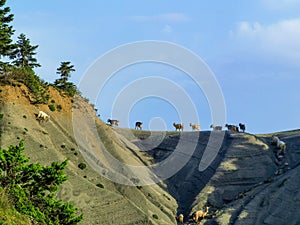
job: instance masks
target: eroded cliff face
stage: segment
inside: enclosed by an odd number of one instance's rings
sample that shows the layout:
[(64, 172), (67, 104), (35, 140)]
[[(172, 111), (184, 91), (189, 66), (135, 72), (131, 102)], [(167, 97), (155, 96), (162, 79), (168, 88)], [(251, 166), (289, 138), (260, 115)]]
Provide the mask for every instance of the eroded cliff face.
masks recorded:
[[(222, 146), (219, 151), (217, 156), (211, 165), (203, 172), (199, 172), (199, 164), (209, 138), (210, 132), (202, 132), (198, 135), (197, 144), (194, 152), (190, 155), (190, 159), (180, 171), (166, 181), (168, 191), (178, 202), (178, 213), (184, 214), (186, 223), (193, 224), (192, 213), (198, 210), (204, 210), (208, 205), (210, 208), (207, 216), (198, 223), (203, 224), (296, 224), (300, 224), (300, 217), (297, 211), (299, 208), (299, 186), (300, 142), (300, 130), (276, 133), (287, 145), (287, 151), (285, 157), (281, 158), (277, 158), (276, 153), (278, 150), (275, 146), (271, 144), (272, 138), (272, 134), (264, 135), (257, 135), (242, 133), (226, 132)], [(166, 137), (159, 146), (151, 146), (155, 141), (149, 139), (133, 141), (142, 149), (146, 150), (153, 158), (155, 162), (159, 162), (169, 157), (178, 142), (179, 138), (187, 139), (186, 148), (189, 148), (189, 142), (194, 140), (195, 133), (184, 133), (182, 134), (177, 134)], [(181, 148), (178, 154), (187, 154), (185, 148)]]

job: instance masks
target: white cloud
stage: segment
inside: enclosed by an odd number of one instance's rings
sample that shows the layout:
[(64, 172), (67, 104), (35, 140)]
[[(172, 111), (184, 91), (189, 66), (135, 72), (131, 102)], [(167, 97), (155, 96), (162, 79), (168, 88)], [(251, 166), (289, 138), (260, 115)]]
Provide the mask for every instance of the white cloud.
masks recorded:
[(186, 14), (180, 13), (166, 13), (164, 14), (153, 15), (147, 16), (133, 16), (129, 18), (132, 20), (138, 22), (158, 22), (173, 23), (177, 23), (186, 22), (190, 20), (190, 19)]
[(162, 31), (164, 34), (168, 34), (172, 33), (173, 30), (171, 26), (169, 25), (165, 25), (162, 30)]
[(296, 6), (300, 6), (300, 1), (298, 0), (261, 0), (261, 2), (265, 8), (272, 10), (283, 10), (290, 9)]
[(242, 22), (238, 23), (235, 31), (231, 33), (238, 44), (241, 48), (247, 49), (247, 51), (256, 51), (257, 53), (266, 54), (271, 57), (271, 56), (275, 56), (287, 60), (300, 60), (300, 18), (296, 18), (298, 19), (285, 20), (272, 24), (267, 25), (263, 25), (257, 22), (253, 23), (247, 22)]

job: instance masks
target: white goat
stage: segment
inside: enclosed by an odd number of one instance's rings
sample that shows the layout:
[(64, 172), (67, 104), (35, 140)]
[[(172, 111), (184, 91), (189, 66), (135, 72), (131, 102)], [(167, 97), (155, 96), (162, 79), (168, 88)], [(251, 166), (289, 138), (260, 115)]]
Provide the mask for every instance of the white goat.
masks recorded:
[(272, 139), (272, 144), (275, 145), (276, 145), (276, 147), (280, 149), (278, 153), (277, 154), (278, 156), (281, 152), (284, 156), (285, 155), (286, 147), (286, 146), (285, 142), (281, 141), (277, 136), (273, 136)]
[(47, 121), (50, 119), (50, 116), (44, 112), (43, 111), (39, 111), (38, 116), (37, 114), (37, 118), (38, 120)]
[(190, 123), (190, 125), (192, 128), (192, 130), (195, 130), (200, 131), (200, 124), (194, 124)]
[(279, 148), (282, 153), (285, 154), (286, 146), (285, 142), (284, 142), (280, 140), (277, 142), (277, 148)]
[(271, 144), (276, 145), (278, 145), (276, 144), (280, 141), (278, 137), (276, 136), (272, 136), (272, 140)]

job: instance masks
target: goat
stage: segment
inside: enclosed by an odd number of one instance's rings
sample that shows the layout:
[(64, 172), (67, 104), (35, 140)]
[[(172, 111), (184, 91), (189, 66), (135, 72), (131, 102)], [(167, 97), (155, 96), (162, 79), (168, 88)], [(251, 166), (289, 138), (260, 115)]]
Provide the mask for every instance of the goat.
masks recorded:
[(209, 206), (208, 208), (207, 206), (205, 211), (201, 210), (199, 210), (193, 213), (193, 220), (197, 223), (201, 217), (201, 219), (202, 219), (206, 217), (208, 213), (209, 209)]
[(192, 130), (195, 130), (200, 131), (200, 124), (194, 124), (190, 123), (190, 125), (192, 128)]
[(181, 131), (179, 130), (183, 131), (184, 128), (184, 124), (176, 124), (174, 121), (173, 126), (175, 127), (176, 131), (178, 130)]
[(242, 132), (245, 132), (246, 128), (245, 124), (239, 123), (240, 130), (242, 130)]
[(276, 144), (280, 141), (278, 137), (276, 136), (272, 136), (272, 140), (271, 144), (274, 145), (278, 145)]
[(213, 124), (209, 127), (211, 128), (215, 131), (221, 131), (222, 130), (222, 126), (214, 126)]
[(44, 112), (43, 111), (39, 111), (39, 113), (37, 115), (37, 120), (42, 121), (48, 121), (50, 118), (50, 116)]
[(184, 218), (183, 214), (179, 214), (178, 218), (178, 222), (183, 224), (184, 220)]
[(225, 127), (229, 128), (227, 129), (229, 130), (237, 132), (239, 132), (239, 128), (238, 127), (234, 125), (230, 125), (226, 124)]
[(135, 129), (139, 129), (142, 130), (142, 124), (144, 123), (140, 122), (136, 122), (135, 125)]
[(118, 120), (114, 120), (108, 119), (107, 122), (111, 124), (111, 126), (116, 125), (114, 126), (118, 126), (119, 122)]
[(281, 141), (277, 136), (272, 136), (272, 140), (271, 144), (276, 145), (277, 148), (279, 148), (279, 151), (277, 152), (277, 156), (281, 154), (285, 155), (286, 147), (286, 146), (285, 142)]
[(278, 153), (278, 156), (281, 152), (284, 156), (285, 155), (286, 147), (286, 146), (285, 142), (284, 142), (280, 140), (279, 140), (276, 145), (278, 149), (279, 148), (280, 149)]

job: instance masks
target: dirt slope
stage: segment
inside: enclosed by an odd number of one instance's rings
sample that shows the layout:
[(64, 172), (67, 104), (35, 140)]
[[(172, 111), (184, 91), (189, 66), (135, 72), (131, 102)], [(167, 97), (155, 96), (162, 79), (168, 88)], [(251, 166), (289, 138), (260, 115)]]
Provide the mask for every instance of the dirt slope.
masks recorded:
[[(299, 209), (300, 205), (299, 183), (300, 141), (300, 130), (276, 133), (287, 145), (287, 154), (280, 164), (276, 161), (275, 153), (276, 147), (270, 144), (272, 134), (260, 135), (224, 132), (224, 141), (213, 163), (203, 172), (199, 172), (199, 164), (209, 139), (210, 132), (158, 132), (136, 131), (128, 129), (109, 127), (96, 117), (93, 108), (82, 99), (72, 99), (61, 96), (55, 89), (50, 89), (50, 94), (56, 105), (61, 105), (63, 110), (52, 112), (47, 105), (31, 105), (29, 101), (30, 95), (25, 87), (16, 87), (0, 86), (0, 114), (4, 115), (0, 121), (1, 135), (0, 146), (5, 147), (11, 144), (17, 144), (21, 139), (25, 139), (26, 151), (33, 161), (38, 161), (47, 164), (53, 161), (61, 161), (67, 158), (71, 159), (68, 168), (69, 181), (65, 183), (59, 193), (60, 198), (73, 202), (85, 215), (85, 219), (81, 224), (177, 224), (175, 217), (180, 213), (185, 214), (185, 224), (194, 224), (189, 216), (195, 211), (210, 206), (209, 214), (199, 224), (290, 224), (295, 225), (300, 223)], [(137, 166), (146, 166), (159, 163), (168, 158), (179, 164), (183, 162), (180, 170), (168, 179), (157, 184), (142, 186), (130, 186), (115, 183), (104, 177), (105, 173), (119, 177), (128, 182), (135, 182), (123, 174), (134, 176), (137, 171), (127, 169), (123, 167), (114, 168), (102, 150), (103, 146), (99, 145), (99, 139), (105, 145), (111, 155), (118, 160), (127, 164)], [(97, 172), (90, 166), (83, 170), (78, 168), (79, 163), (88, 163), (81, 153), (90, 149), (94, 149), (94, 153), (99, 159), (97, 163), (106, 169)], [(49, 123), (37, 123), (34, 113), (41, 109), (51, 115)], [(94, 138), (94, 132), (89, 125), (90, 117), (95, 124), (97, 133), (100, 139)], [(80, 125), (81, 129), (73, 131), (73, 122), (75, 116), (75, 123)], [(162, 171), (152, 169), (159, 176)]]

